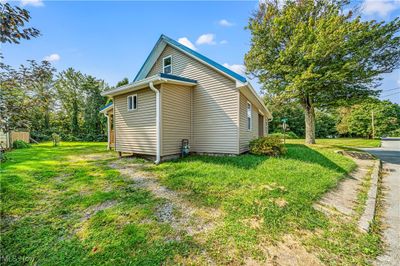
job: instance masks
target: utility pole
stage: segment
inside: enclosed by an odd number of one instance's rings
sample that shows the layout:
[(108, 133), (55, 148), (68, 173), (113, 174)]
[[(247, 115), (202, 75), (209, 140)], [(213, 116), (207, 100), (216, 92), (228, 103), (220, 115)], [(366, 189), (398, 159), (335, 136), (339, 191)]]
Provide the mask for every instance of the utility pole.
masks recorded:
[(372, 139), (376, 138), (375, 137), (375, 133), (374, 118), (374, 112), (373, 109), (371, 115), (372, 129)]

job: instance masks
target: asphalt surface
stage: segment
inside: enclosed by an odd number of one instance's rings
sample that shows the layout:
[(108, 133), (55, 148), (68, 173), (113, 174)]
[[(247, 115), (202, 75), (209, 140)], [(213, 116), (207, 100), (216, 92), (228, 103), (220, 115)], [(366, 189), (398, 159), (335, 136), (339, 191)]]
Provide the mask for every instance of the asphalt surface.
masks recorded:
[(385, 227), (383, 233), (386, 246), (386, 252), (376, 260), (376, 265), (400, 265), (400, 138), (387, 138), (382, 140), (382, 144), (381, 148), (365, 149), (364, 150), (378, 157), (382, 160), (384, 173), (382, 180), (383, 186), (385, 191), (384, 195), (385, 209), (383, 218)]

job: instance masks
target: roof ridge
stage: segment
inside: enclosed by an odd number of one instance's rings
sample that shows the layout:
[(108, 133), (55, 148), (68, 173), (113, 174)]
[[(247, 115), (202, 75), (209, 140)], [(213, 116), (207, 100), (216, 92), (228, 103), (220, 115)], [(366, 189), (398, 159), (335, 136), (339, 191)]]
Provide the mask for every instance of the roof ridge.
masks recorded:
[(222, 71), (236, 79), (240, 80), (242, 82), (247, 82), (247, 78), (233, 71), (219, 63), (196, 51), (188, 47), (169, 37), (164, 34), (161, 34), (160, 39), (164, 39), (168, 42), (170, 42), (182, 49), (190, 53), (200, 59)]
[(144, 62), (133, 81), (137, 81), (138, 77), (142, 72), (161, 41), (165, 41), (165, 43), (173, 46), (185, 52), (201, 61), (206, 64), (210, 65), (218, 70), (235, 79), (243, 83), (247, 83), (247, 78), (233, 71), (217, 62), (190, 48), (169, 37), (162, 33), (159, 38)]

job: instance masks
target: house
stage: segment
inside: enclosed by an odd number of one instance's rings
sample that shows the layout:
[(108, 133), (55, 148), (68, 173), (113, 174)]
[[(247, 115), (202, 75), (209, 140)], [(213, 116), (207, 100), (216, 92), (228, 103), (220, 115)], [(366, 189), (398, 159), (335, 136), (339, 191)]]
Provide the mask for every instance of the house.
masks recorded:
[(113, 103), (105, 107), (100, 111), (108, 117), (109, 146), (120, 152), (145, 155), (155, 157), (156, 163), (181, 154), (182, 139), (189, 140), (190, 153), (207, 154), (222, 154), (237, 155), (247, 151), (250, 140), (268, 134), (268, 122), (272, 117), (259, 95), (255, 91), (245, 77), (238, 74), (193, 50), (162, 34), (132, 83), (105, 92), (101, 95), (111, 97)]

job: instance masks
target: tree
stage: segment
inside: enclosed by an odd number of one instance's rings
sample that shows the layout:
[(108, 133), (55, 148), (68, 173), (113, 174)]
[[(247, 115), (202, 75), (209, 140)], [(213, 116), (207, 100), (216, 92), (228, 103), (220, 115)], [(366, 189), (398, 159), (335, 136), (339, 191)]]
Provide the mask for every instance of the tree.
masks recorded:
[(118, 87), (129, 84), (129, 82), (128, 78), (125, 77), (123, 80), (119, 81), (116, 85), (116, 87)]
[(62, 106), (66, 110), (68, 115), (70, 119), (71, 133), (77, 136), (80, 132), (80, 117), (79, 117), (84, 101), (83, 89), (82, 88), (84, 80), (84, 76), (80, 71), (76, 71), (72, 68), (68, 68), (68, 69), (59, 73), (55, 82), (55, 87)]
[(39, 131), (47, 131), (50, 127), (50, 117), (55, 101), (55, 92), (53, 86), (53, 76), (56, 70), (49, 61), (42, 61), (40, 64), (33, 60), (29, 60), (29, 65), (26, 67), (22, 65), (20, 70), (24, 73), (25, 79), (23, 83), (22, 89), (29, 93), (31, 102), (31, 106), (30, 110), (32, 129)]
[(30, 126), (29, 119), (28, 111), (30, 106), (30, 102), (28, 96), (25, 91), (21, 89), (21, 85), (23, 82), (23, 78), (20, 72), (15, 70), (9, 66), (3, 64), (1, 69), (0, 76), (0, 127), (3, 132), (8, 132), (15, 129), (22, 128), (26, 128)]
[(24, 28), (25, 24), (31, 19), (29, 12), (25, 9), (18, 7), (13, 7), (8, 3), (4, 3), (0, 2), (0, 39), (1, 43), (14, 43), (18, 44), (21, 39), (29, 39), (40, 35), (40, 31), (32, 27)]
[(106, 97), (101, 96), (101, 93), (104, 89), (104, 83), (102, 80), (98, 80), (91, 76), (86, 76), (82, 85), (82, 90), (85, 92), (86, 96), (84, 108), (84, 125), (83, 125), (85, 133), (93, 138), (94, 136), (105, 132), (105, 126), (106, 121), (104, 116), (98, 111), (103, 107), (107, 100)]
[(336, 124), (337, 121), (334, 116), (331, 112), (325, 111), (316, 110), (316, 126), (315, 124), (316, 130), (316, 137), (319, 138), (323, 138), (332, 137), (337, 135)]
[(283, 131), (282, 126), (282, 119), (288, 119), (287, 123), (288, 123), (291, 132), (295, 133), (297, 136), (302, 137), (304, 136), (304, 112), (299, 104), (295, 102), (282, 102), (278, 99), (270, 95), (266, 95), (265, 98), (266, 104), (268, 108), (271, 112), (274, 118), (269, 124), (269, 131), (272, 133), (280, 133)]
[(262, 89), (283, 98), (290, 99), (301, 104), (305, 114), (306, 136), (306, 143), (315, 143), (315, 108), (324, 109), (353, 103), (362, 100), (371, 95), (375, 95), (379, 92), (373, 89), (379, 84), (380, 74), (390, 72), (398, 66), (400, 61), (400, 37), (396, 36), (400, 28), (400, 18), (387, 23), (372, 21), (362, 21), (360, 17), (354, 17), (352, 12), (344, 14), (347, 1), (339, 0), (289, 0), (284, 3), (280, 1), (268, 1), (261, 2), (257, 12), (250, 18), (248, 26), (252, 35), (250, 51), (245, 55), (245, 63), (248, 72), (259, 79), (262, 84)]
[(372, 119), (372, 115), (374, 115), (374, 131), (376, 137), (384, 136), (397, 129), (400, 128), (400, 106), (389, 101), (380, 101), (376, 99), (371, 99), (361, 104), (354, 105), (351, 109), (350, 113), (347, 119), (348, 121), (348, 129), (349, 133), (355, 135), (369, 138), (373, 137)]

